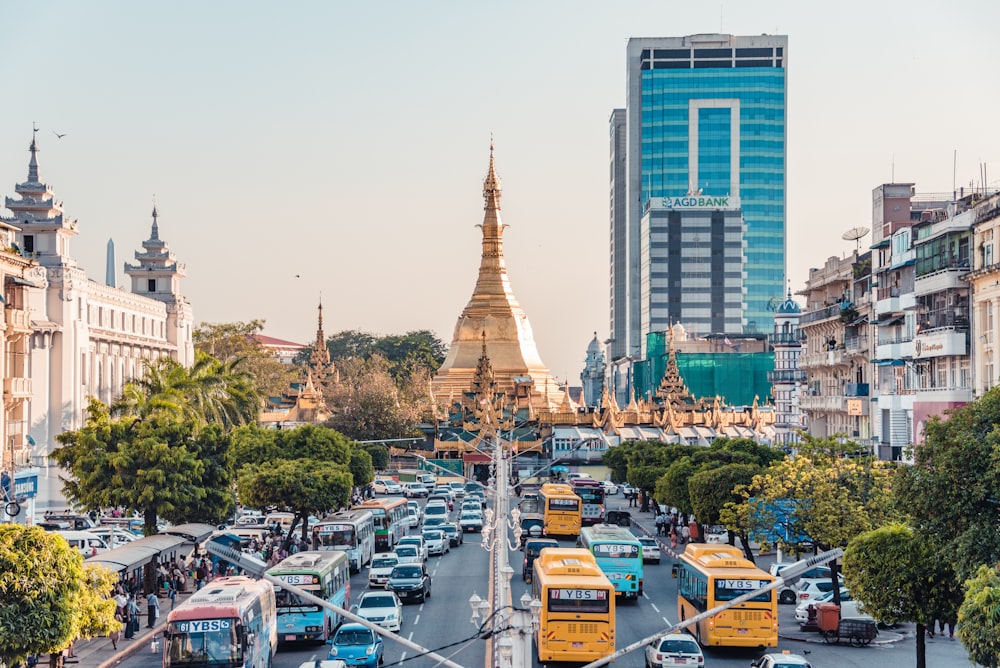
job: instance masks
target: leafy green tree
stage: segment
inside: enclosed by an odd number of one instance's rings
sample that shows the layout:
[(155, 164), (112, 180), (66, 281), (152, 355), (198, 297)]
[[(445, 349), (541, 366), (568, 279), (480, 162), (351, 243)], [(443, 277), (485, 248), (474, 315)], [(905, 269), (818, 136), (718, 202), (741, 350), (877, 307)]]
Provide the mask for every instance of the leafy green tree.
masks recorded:
[(627, 456), (631, 443), (625, 442), (615, 447), (607, 449), (602, 456), (602, 462), (610, 471), (612, 481), (618, 484), (624, 483), (627, 479), (627, 473), (628, 461)]
[(355, 451), (364, 452), (353, 446), (349, 439), (335, 430), (315, 425), (304, 425), (291, 430), (264, 430), (254, 427), (245, 427), (234, 435), (233, 458), (238, 470), (237, 490), (241, 502), (252, 507), (261, 508), (273, 506), (295, 513), (295, 519), (289, 533), (289, 538), (301, 521), (303, 539), (308, 537), (307, 520), (310, 514), (324, 513), (347, 505), (354, 483), (351, 465)]
[(969, 653), (969, 657), (975, 664), (991, 668), (1000, 668), (1000, 575), (996, 566), (979, 566), (975, 576), (965, 582), (966, 594), (958, 613), (959, 633), (962, 643)]
[(941, 553), (954, 563), (960, 579), (973, 577), (980, 565), (1000, 563), (1000, 456), (1000, 433), (996, 426), (1000, 421), (1000, 387), (994, 387), (977, 400), (953, 411), (947, 419), (933, 418), (925, 425), (924, 442), (913, 448), (914, 465), (901, 468), (894, 485), (899, 506), (906, 510), (914, 527), (923, 535), (932, 536)]
[(917, 668), (925, 668), (926, 664), (924, 636), (927, 625), (932, 627), (936, 619), (954, 619), (961, 601), (960, 588), (956, 586), (956, 576), (948, 563), (939, 559), (926, 539), (915, 534), (913, 530), (901, 524), (893, 524), (860, 534), (851, 541), (844, 553), (844, 568), (845, 584), (850, 588), (853, 597), (863, 603), (866, 613), (883, 622), (892, 623), (907, 621), (917, 623)]
[(416, 425), (420, 422), (422, 405), (403, 399), (399, 389), (389, 370), (387, 361), (378, 355), (368, 360), (349, 360), (341, 364), (340, 383), (331, 388), (326, 402), (334, 413), (326, 425), (356, 440), (370, 440), (411, 437), (422, 435)]
[(390, 374), (399, 383), (418, 371), (436, 371), (444, 361), (446, 354), (446, 345), (431, 332), (424, 330), (406, 332), (405, 336), (392, 335), (379, 338), (374, 347), (376, 352), (387, 360)]
[(361, 447), (370, 455), (373, 469), (377, 471), (386, 470), (389, 466), (390, 459), (389, 454), (389, 450), (385, 445), (377, 444), (365, 444)]
[(110, 598), (113, 582), (111, 574), (104, 568), (84, 567), (80, 553), (57, 534), (47, 532), (39, 528), (7, 523), (0, 525), (0, 657), (0, 665), (15, 666), (25, 661), (28, 655), (60, 652), (75, 640), (110, 632), (119, 623), (114, 620), (115, 603)]
[(265, 320), (253, 320), (246, 322), (220, 323), (202, 323), (191, 333), (196, 351), (204, 353), (226, 364), (233, 363), (233, 371), (248, 373), (253, 378), (258, 396), (273, 396), (287, 390), (290, 384), (300, 379), (300, 371), (294, 366), (284, 364), (270, 351), (263, 346), (257, 337), (264, 330)]
[(354, 486), (363, 488), (374, 480), (374, 468), (371, 455), (366, 449), (356, 448), (351, 450), (351, 459), (349, 467), (352, 475)]
[(353, 358), (367, 359), (376, 351), (377, 337), (371, 334), (354, 330), (345, 330), (334, 334), (327, 339), (327, 345), (334, 364)]
[[(738, 486), (751, 484), (754, 476), (760, 474), (763, 469), (757, 464), (727, 464), (719, 467), (700, 471), (692, 475), (688, 481), (688, 490), (694, 515), (703, 525), (711, 525), (725, 523), (722, 512), (728, 503), (737, 504), (743, 500), (735, 490)], [(730, 530), (730, 543), (734, 534), (739, 536), (749, 560), (754, 561), (749, 545), (749, 536), (744, 527), (726, 525)]]

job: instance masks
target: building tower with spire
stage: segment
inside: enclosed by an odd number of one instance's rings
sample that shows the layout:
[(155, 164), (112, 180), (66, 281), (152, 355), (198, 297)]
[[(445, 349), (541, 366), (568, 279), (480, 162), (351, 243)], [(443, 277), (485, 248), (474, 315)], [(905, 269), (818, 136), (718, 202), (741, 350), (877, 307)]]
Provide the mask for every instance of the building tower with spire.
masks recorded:
[(323, 327), (323, 308), (321, 298), (318, 307), (318, 320), (316, 338), (310, 357), (309, 364), (311, 375), (322, 386), (330, 376), (334, 374), (334, 366), (332, 362)]
[(25, 311), (31, 344), (21, 358), (30, 382), (16, 384), (18, 393), (27, 396), (22, 422), (24, 442), (30, 444), (29, 462), (37, 466), (37, 504), (28, 513), (65, 506), (60, 475), (67, 475), (49, 462), (48, 455), (57, 446), (55, 435), (82, 427), (90, 397), (109, 403), (119, 396), (126, 381), (142, 376), (146, 361), (168, 356), (187, 366), (194, 358), (192, 339), (193, 318), (191, 306), (179, 292), (179, 280), (185, 273), (159, 236), (155, 211), (151, 238), (144, 243), (136, 265), (125, 265), (131, 280), (131, 291), (119, 288), (89, 278), (70, 253), (70, 240), (79, 233), (78, 222), (63, 213), (63, 203), (55, 199), (53, 188), (39, 179), (37, 128), (31, 141), (27, 180), (14, 186), (17, 197), (6, 197), (4, 203), (12, 215), (0, 216), (0, 220), (14, 230), (15, 242), (10, 245), (33, 262), (18, 285), (24, 289), (17, 308)]
[(485, 353), (491, 362), (499, 388), (520, 403), (528, 404), (531, 411), (556, 409), (563, 399), (560, 387), (540, 358), (527, 315), (518, 303), (512, 291), (503, 256), (503, 232), (505, 227), (501, 220), (501, 184), (495, 169), (494, 149), (491, 141), (488, 172), (484, 182), (483, 191), (485, 215), (482, 225), (482, 253), (478, 278), (471, 298), (458, 319), (448, 355), (432, 381), (432, 391), (437, 405), (445, 404), (452, 396), (460, 396), (469, 389), (482, 353), (483, 337), (485, 336)]
[(793, 299), (789, 288), (786, 299), (776, 310), (774, 318), (774, 329), (769, 338), (774, 351), (774, 370), (768, 373), (768, 380), (772, 385), (772, 392), (775, 408), (774, 428), (776, 445), (792, 446), (800, 441), (799, 432), (805, 429), (804, 416), (800, 409), (799, 402), (807, 381), (807, 372), (799, 367), (799, 358), (804, 337), (798, 325), (802, 315), (801, 308)]
[(605, 356), (596, 332), (587, 349), (586, 354), (585, 367), (580, 377), (583, 389), (583, 402), (585, 406), (596, 407), (600, 405), (607, 369)]

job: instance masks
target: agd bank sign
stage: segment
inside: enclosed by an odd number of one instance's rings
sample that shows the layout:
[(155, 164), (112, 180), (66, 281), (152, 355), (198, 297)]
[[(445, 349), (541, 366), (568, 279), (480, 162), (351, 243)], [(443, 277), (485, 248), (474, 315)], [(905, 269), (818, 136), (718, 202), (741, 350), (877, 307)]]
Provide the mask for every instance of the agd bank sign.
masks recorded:
[(738, 197), (730, 196), (686, 195), (687, 196), (653, 198), (652, 205), (656, 208), (672, 210), (696, 210), (707, 209), (716, 210), (720, 209), (733, 210), (740, 208), (740, 202)]

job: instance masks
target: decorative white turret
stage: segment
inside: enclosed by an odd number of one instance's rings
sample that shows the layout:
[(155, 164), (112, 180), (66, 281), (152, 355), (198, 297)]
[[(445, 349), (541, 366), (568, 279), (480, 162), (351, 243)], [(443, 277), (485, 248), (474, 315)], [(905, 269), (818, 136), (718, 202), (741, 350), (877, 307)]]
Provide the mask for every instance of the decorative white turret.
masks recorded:
[(135, 258), (139, 264), (125, 263), (125, 274), (132, 279), (131, 291), (136, 294), (143, 294), (161, 301), (171, 301), (171, 297), (180, 296), (179, 280), (186, 275), (184, 265), (178, 263), (166, 243), (158, 237), (158, 212), (155, 204), (152, 213), (152, 225), (150, 238), (142, 243), (143, 251), (135, 251)]
[(807, 378), (806, 372), (799, 368), (799, 356), (801, 351), (803, 338), (799, 323), (802, 314), (799, 306), (793, 299), (789, 288), (786, 300), (779, 305), (774, 317), (774, 332), (769, 338), (774, 351), (775, 361), (775, 370), (768, 373), (768, 379), (771, 383), (775, 409), (774, 429), (777, 444), (790, 448), (800, 441), (800, 431), (805, 429), (805, 421), (799, 403)]
[(40, 181), (37, 156), (40, 149), (37, 140), (37, 128), (33, 128), (33, 137), (29, 149), (31, 154), (27, 180), (14, 187), (20, 198), (5, 197), (5, 205), (14, 215), (10, 217), (0, 217), (2, 221), (22, 229), (17, 237), (24, 255), (35, 259), (44, 266), (77, 266), (69, 254), (69, 239), (78, 233), (76, 220), (64, 216), (62, 202), (55, 200), (52, 187)]

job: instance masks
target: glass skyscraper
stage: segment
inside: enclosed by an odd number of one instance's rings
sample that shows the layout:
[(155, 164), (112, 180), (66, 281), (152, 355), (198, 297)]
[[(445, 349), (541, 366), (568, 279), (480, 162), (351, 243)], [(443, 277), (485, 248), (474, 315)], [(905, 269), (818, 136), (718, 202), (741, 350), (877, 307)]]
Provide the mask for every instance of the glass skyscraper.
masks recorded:
[[(768, 333), (773, 325), (773, 305), (782, 301), (784, 293), (786, 242), (785, 202), (787, 37), (765, 35), (752, 37), (708, 34), (682, 37), (629, 39), (627, 50), (628, 88), (624, 122), (627, 139), (624, 147), (612, 140), (612, 174), (625, 162), (626, 194), (611, 198), (611, 247), (617, 253), (626, 248), (627, 262), (611, 262), (611, 358), (639, 354), (643, 337), (643, 299), (684, 286), (668, 284), (684, 278), (682, 256), (650, 252), (651, 236), (640, 228), (643, 216), (652, 198), (674, 198), (686, 196), (731, 197), (741, 205), (745, 229), (744, 295), (742, 331), (726, 334)], [(646, 318), (646, 327), (664, 331), (673, 315), (661, 313), (659, 318)], [(622, 116), (617, 109), (612, 116), (612, 138), (622, 128)], [(681, 269), (666, 270), (670, 263), (682, 263)]]

